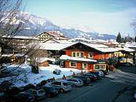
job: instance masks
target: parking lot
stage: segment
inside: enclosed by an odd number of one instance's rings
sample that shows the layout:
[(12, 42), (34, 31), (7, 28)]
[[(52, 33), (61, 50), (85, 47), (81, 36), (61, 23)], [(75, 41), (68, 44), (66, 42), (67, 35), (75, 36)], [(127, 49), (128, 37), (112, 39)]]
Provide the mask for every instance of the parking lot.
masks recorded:
[[(75, 88), (70, 92), (64, 94), (60, 94), (56, 97), (52, 98), (45, 98), (47, 99), (40, 101), (43, 102), (136, 102), (133, 100), (132, 91), (132, 87), (136, 85), (136, 79), (132, 79), (134, 78), (136, 74), (124, 72), (116, 71), (118, 72), (111, 72), (110, 75), (106, 76), (106, 78), (103, 78), (103, 79), (96, 82), (91, 83), (91, 85), (89, 86), (84, 86), (80, 88)], [(126, 76), (126, 74), (132, 75), (132, 77)]]
[(39, 83), (35, 85), (31, 84), (21, 87), (15, 87), (13, 84), (6, 81), (1, 84), (0, 102), (101, 102), (99, 101), (106, 102), (135, 102), (136, 100), (135, 101), (133, 97), (134, 91), (132, 90), (136, 90), (136, 74), (134, 71), (136, 70), (135, 67), (130, 66), (130, 67), (123, 66), (114, 71), (110, 71), (107, 76), (107, 72), (103, 71), (95, 72), (84, 73), (84, 72), (79, 73), (70, 77), (64, 77), (60, 79), (55, 80), (55, 79), (44, 80)]

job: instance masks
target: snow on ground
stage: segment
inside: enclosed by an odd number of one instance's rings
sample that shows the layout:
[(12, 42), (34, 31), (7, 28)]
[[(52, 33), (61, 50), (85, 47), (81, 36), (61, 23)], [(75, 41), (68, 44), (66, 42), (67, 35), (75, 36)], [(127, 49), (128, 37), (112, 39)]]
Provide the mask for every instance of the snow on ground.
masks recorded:
[[(8, 80), (12, 82), (17, 86), (22, 86), (26, 85), (30, 83), (35, 84), (39, 83), (43, 80), (46, 80), (54, 77), (56, 79), (62, 78), (64, 74), (66, 76), (70, 76), (74, 73), (72, 72), (76, 73), (80, 73), (81, 71), (82, 70), (67, 68), (60, 68), (59, 66), (55, 65), (50, 65), (47, 67), (42, 67), (38, 68), (40, 69), (38, 74), (35, 74), (31, 72), (31, 67), (29, 65), (23, 64), (19, 66), (17, 65), (13, 65), (7, 66), (8, 71), (10, 68), (12, 72), (13, 71), (16, 71), (12, 73), (20, 73), (17, 77), (15, 76), (3, 78), (0, 78), (0, 83), (4, 81), (4, 80)], [(56, 69), (62, 70), (61, 71), (60, 75), (53, 74), (53, 71)], [(16, 70), (13, 70), (14, 69)]]

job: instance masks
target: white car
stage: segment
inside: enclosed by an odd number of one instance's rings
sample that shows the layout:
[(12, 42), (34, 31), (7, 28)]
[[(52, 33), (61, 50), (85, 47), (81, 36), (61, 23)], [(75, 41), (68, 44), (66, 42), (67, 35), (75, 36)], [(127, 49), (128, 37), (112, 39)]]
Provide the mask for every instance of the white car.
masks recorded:
[(70, 79), (66, 79), (66, 81), (72, 84), (72, 86), (76, 87), (80, 87), (83, 86), (83, 81), (80, 79), (76, 78), (72, 78)]
[(62, 93), (67, 92), (72, 90), (72, 86), (67, 82), (63, 80), (58, 80), (60, 81), (55, 81), (50, 84), (54, 87), (56, 88), (54, 89), (60, 90), (58, 91)]

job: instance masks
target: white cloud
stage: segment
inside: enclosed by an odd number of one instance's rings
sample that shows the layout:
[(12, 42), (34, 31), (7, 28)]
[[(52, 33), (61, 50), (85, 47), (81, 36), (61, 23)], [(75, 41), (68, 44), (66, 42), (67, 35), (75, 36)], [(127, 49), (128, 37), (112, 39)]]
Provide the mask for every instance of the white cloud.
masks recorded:
[(102, 12), (83, 12), (79, 14), (76, 15), (76, 13), (74, 16), (70, 15), (62, 15), (55, 17), (48, 17), (57, 24), (61, 26), (68, 27), (78, 28), (78, 29), (86, 31), (95, 31), (100, 33), (104, 33), (117, 34), (119, 32), (120, 32), (125, 35), (126, 34), (128, 34), (133, 33), (133, 29), (130, 26), (130, 24), (135, 16), (136, 16), (136, 8), (132, 8), (134, 9), (128, 9), (123, 11), (117, 12), (108, 13)]

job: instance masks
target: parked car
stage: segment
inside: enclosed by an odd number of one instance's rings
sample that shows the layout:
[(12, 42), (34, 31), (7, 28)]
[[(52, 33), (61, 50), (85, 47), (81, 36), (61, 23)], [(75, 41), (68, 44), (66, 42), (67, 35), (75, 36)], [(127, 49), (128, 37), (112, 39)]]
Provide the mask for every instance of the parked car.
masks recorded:
[(47, 98), (48, 97), (50, 97), (57, 96), (59, 92), (57, 91), (59, 90), (55, 89), (56, 88), (48, 84), (45, 85), (41, 87), (46, 91)]
[(9, 88), (14, 86), (14, 84), (8, 81), (3, 81), (0, 85), (0, 91), (6, 92)]
[(15, 87), (9, 87), (8, 91), (7, 89), (7, 94), (10, 95), (15, 95), (19, 93), (20, 92), (21, 92), (20, 88), (13, 86)]
[(55, 87), (55, 89), (59, 90), (60, 94), (61, 93), (67, 92), (72, 90), (72, 87), (68, 82), (61, 80), (57, 81), (55, 81), (50, 84), (54, 87)]
[(6, 99), (8, 99), (7, 95), (3, 92), (0, 92), (0, 102), (8, 102), (8, 100)]
[(87, 73), (83, 75), (89, 77), (92, 82), (96, 81), (97, 80), (97, 76), (94, 74), (90, 73)]
[(35, 89), (36, 88), (33, 84), (29, 84), (23, 87), (23, 91), (30, 89)]
[(109, 74), (108, 71), (104, 70), (99, 70), (101, 71), (105, 74), (103, 75), (108, 75)]
[(45, 90), (41, 88), (37, 89), (29, 89), (24, 92), (26, 92), (33, 95), (34, 96), (36, 100), (40, 100), (45, 98), (46, 94)]
[(102, 78), (99, 74), (98, 72), (89, 72), (90, 75), (90, 73), (95, 75), (98, 80), (102, 79)]
[(76, 87), (80, 87), (83, 86), (83, 81), (80, 79), (76, 78), (72, 78), (70, 79), (66, 79), (66, 81), (72, 84), (72, 86)]
[(34, 95), (27, 92), (21, 92), (18, 94), (13, 96), (12, 98), (12, 102), (35, 102), (35, 96)]
[(42, 81), (35, 86), (37, 87), (41, 87), (49, 82), (45, 80), (44, 80)]
[(134, 92), (134, 98), (136, 101), (136, 89)]
[(85, 76), (81, 75), (83, 76), (80, 75), (78, 76), (73, 76), (74, 78), (78, 78), (82, 80), (84, 84), (85, 85), (89, 85), (91, 81), (89, 77)]

